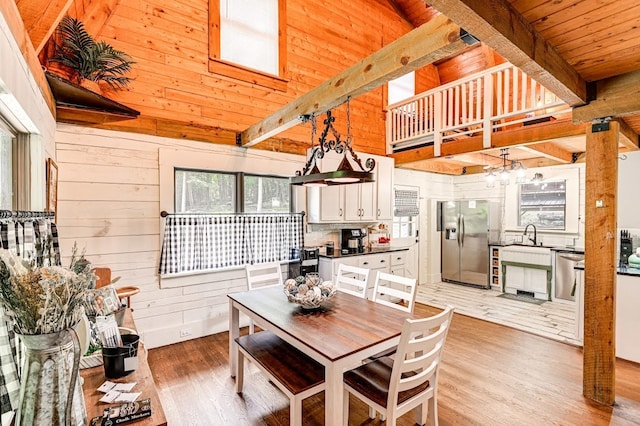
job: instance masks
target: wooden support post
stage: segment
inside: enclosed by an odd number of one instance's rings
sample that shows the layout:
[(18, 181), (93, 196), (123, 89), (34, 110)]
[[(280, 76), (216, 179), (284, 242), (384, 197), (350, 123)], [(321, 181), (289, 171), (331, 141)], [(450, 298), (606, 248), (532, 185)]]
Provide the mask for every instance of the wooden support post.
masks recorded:
[(615, 314), (616, 266), (617, 187), (619, 123), (613, 121), (600, 125), (593, 125), (587, 129), (585, 231), (584, 333), (583, 378), (583, 393), (585, 397), (603, 404), (612, 405), (615, 401)]

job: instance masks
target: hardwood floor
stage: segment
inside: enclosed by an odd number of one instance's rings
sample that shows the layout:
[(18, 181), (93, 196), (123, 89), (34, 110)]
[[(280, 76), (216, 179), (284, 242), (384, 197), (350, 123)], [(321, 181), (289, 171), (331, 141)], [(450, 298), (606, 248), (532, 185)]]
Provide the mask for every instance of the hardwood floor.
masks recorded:
[[(486, 321), (455, 314), (446, 344), (439, 382), (439, 425), (640, 425), (640, 365), (622, 361), (617, 362), (616, 403), (614, 407), (602, 406), (582, 398), (582, 352), (580, 348)], [(289, 418), (288, 399), (252, 365), (246, 374), (243, 395), (234, 393), (234, 380), (229, 376), (227, 332), (150, 350), (148, 358), (160, 395), (169, 425), (287, 425)], [(311, 426), (324, 424), (324, 398), (322, 394), (305, 400), (303, 407), (303, 424)], [(369, 421), (366, 407), (355, 399), (351, 399), (350, 425), (380, 425), (380, 421)], [(426, 316), (440, 310), (418, 303), (415, 309), (417, 315)], [(414, 415), (408, 413), (400, 419), (399, 426), (414, 425)]]

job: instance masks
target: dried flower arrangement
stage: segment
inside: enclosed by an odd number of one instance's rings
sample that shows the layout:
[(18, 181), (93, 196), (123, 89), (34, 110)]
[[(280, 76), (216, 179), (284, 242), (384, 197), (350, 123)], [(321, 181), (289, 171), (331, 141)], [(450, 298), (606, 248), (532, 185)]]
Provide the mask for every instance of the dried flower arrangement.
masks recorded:
[(95, 279), (90, 263), (82, 255), (78, 256), (74, 245), (70, 268), (58, 266), (43, 266), (39, 267), (4, 249), (0, 249), (0, 305), (5, 309), (5, 314), (13, 320), (15, 331), (20, 334), (29, 335), (55, 333), (76, 325), (84, 311), (84, 298), (86, 291), (94, 285)]

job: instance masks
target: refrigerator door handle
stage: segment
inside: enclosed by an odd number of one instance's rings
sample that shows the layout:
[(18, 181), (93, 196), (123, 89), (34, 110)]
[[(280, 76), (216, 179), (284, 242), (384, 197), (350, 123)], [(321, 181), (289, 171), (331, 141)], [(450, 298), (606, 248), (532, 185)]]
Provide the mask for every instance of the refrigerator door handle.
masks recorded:
[(461, 240), (460, 246), (462, 247), (464, 246), (465, 228), (465, 221), (464, 216), (462, 213), (460, 216), (460, 242)]
[(458, 214), (456, 220), (457, 218), (457, 222), (456, 239), (458, 247), (460, 247), (461, 242), (460, 238), (460, 234), (461, 228), (460, 229), (461, 221), (461, 216), (462, 215)]

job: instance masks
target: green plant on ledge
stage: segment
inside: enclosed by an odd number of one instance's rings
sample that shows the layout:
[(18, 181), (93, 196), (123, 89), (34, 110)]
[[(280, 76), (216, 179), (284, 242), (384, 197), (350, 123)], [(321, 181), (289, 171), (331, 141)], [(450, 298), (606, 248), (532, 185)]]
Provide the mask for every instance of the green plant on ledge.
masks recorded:
[(104, 41), (97, 42), (85, 29), (83, 23), (69, 16), (65, 16), (61, 21), (57, 29), (58, 35), (55, 45), (55, 53), (50, 60), (61, 64), (72, 71), (72, 79), (79, 84), (84, 80), (89, 80), (97, 82), (103, 81), (116, 91), (128, 86), (132, 79), (123, 75), (131, 70), (131, 65), (135, 63), (130, 56), (123, 52), (114, 48)]

